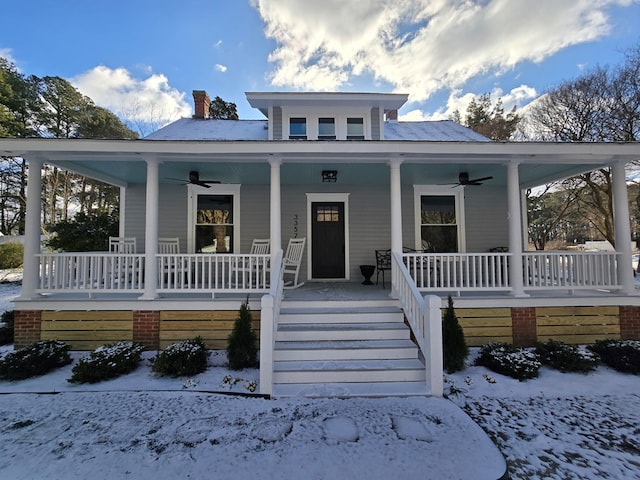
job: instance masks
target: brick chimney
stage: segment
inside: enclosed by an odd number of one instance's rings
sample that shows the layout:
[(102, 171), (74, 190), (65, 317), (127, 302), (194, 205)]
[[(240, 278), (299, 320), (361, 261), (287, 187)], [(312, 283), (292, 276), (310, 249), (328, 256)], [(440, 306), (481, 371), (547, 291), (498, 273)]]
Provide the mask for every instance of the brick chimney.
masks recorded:
[(200, 119), (208, 119), (209, 117), (210, 98), (206, 91), (200, 90), (195, 90), (191, 93), (193, 93), (195, 112), (193, 118)]
[(390, 110), (386, 112), (386, 121), (395, 122), (397, 122), (398, 118), (398, 110)]

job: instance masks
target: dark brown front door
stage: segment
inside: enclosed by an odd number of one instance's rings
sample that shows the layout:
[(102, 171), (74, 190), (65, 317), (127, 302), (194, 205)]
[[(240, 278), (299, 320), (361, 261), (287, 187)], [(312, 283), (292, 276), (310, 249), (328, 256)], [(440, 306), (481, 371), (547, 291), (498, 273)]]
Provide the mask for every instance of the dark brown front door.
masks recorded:
[(312, 207), (312, 220), (311, 224), (312, 232), (312, 278), (317, 279), (345, 278), (345, 237), (344, 202), (313, 202)]

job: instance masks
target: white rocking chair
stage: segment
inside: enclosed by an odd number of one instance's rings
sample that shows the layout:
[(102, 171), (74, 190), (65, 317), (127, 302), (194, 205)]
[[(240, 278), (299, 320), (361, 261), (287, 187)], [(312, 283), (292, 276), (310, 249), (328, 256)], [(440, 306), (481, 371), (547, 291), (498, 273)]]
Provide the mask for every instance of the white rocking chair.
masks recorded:
[(109, 237), (109, 251), (112, 253), (116, 253), (129, 254), (136, 253), (136, 237)]
[(282, 262), (283, 270), (283, 276), (287, 274), (294, 275), (293, 281), (285, 282), (285, 288), (297, 288), (304, 284), (304, 282), (299, 283), (298, 280), (300, 265), (302, 261), (303, 254), (306, 238), (291, 238), (289, 242), (285, 255)]

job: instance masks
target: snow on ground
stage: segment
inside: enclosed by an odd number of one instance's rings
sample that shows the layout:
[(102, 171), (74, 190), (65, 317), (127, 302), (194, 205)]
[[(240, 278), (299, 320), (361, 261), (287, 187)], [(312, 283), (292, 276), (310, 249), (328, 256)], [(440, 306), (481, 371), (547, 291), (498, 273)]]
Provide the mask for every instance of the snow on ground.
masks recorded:
[[(469, 478), (498, 478), (504, 467), (498, 454), (470, 417), (488, 433), (505, 457), (512, 479), (640, 479), (640, 376), (624, 375), (602, 366), (590, 374), (563, 374), (543, 367), (538, 379), (520, 382), (472, 365), (473, 354), (465, 371), (444, 377), (449, 399), (415, 398), (347, 399), (266, 399), (249, 395), (247, 383), (259, 380), (259, 371), (228, 372), (223, 352), (212, 352), (208, 371), (192, 378), (158, 378), (151, 374), (146, 359), (136, 371), (121, 378), (93, 385), (68, 384), (72, 365), (35, 379), (0, 384), (0, 478), (23, 479), (200, 478), (239, 479), (271, 478), (434, 479)], [(8, 298), (18, 295), (18, 286), (0, 283), (0, 310), (11, 308)], [(12, 347), (0, 347), (0, 355)], [(231, 384), (223, 379), (231, 374)], [(76, 360), (82, 353), (72, 352)]]

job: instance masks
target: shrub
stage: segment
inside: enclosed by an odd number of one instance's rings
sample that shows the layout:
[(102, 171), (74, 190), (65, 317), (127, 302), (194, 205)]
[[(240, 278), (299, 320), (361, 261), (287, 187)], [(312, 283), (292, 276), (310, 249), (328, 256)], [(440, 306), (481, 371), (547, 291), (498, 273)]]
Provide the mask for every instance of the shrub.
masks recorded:
[(141, 354), (145, 348), (142, 345), (130, 342), (119, 342), (115, 344), (100, 347), (85, 357), (81, 358), (72, 370), (72, 376), (68, 381), (72, 383), (95, 383), (117, 377), (135, 370), (138, 366), (141, 360)]
[(0, 324), (3, 324), (0, 327), (0, 345), (4, 345), (13, 343), (14, 339), (14, 320), (15, 312), (12, 310), (3, 312), (0, 316)]
[(11, 243), (0, 244), (0, 269), (9, 269), (22, 267), (24, 248), (21, 243), (13, 242), (9, 242)]
[(568, 345), (562, 342), (549, 340), (545, 343), (536, 343), (535, 353), (539, 356), (542, 363), (563, 372), (576, 372), (587, 373), (596, 369), (599, 363), (598, 356), (589, 351), (581, 351), (578, 346)]
[(88, 214), (81, 212), (77, 213), (73, 218), (67, 220), (63, 220), (49, 227), (49, 230), (52, 234), (45, 245), (53, 250), (72, 252), (97, 251), (104, 251), (108, 250), (108, 240), (109, 236), (117, 236), (119, 223), (118, 216), (118, 210), (110, 212), (99, 212)]
[(53, 340), (36, 342), (29, 346), (10, 353), (0, 360), (0, 379), (13, 380), (19, 380), (45, 374), (52, 370), (73, 362), (68, 352), (70, 347), (63, 342)]
[(495, 372), (512, 377), (521, 381), (528, 379), (537, 377), (541, 364), (535, 353), (519, 347), (505, 343), (498, 342), (485, 345), (480, 350), (475, 362), (476, 365), (484, 366)]
[(640, 374), (640, 341), (626, 340), (600, 340), (593, 345), (586, 347), (590, 350), (598, 354), (604, 363), (618, 371), (626, 373)]
[(207, 352), (201, 338), (197, 338), (177, 343), (170, 345), (150, 360), (152, 370), (162, 376), (174, 376), (172, 377), (194, 375), (205, 371), (207, 367)]
[(246, 368), (253, 368), (258, 366), (257, 355), (258, 351), (256, 335), (251, 326), (251, 314), (247, 299), (241, 306), (236, 320), (235, 320), (233, 329), (228, 339), (227, 355), (230, 369), (235, 370), (240, 370)]
[(465, 361), (468, 355), (468, 349), (462, 328), (459, 323), (455, 312), (451, 295), (448, 298), (448, 305), (443, 318), (442, 328), (444, 369), (449, 373), (454, 373), (463, 369)]

